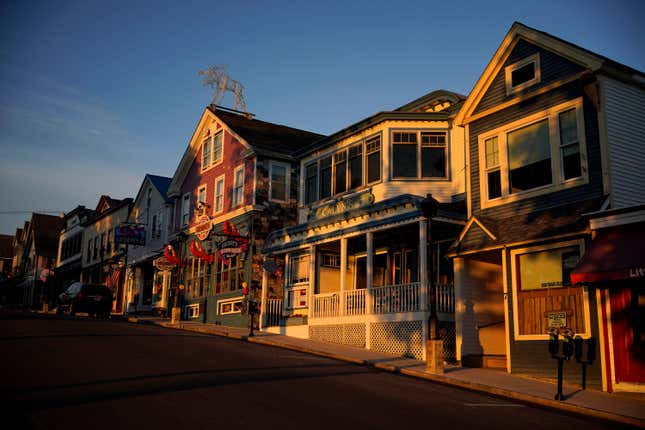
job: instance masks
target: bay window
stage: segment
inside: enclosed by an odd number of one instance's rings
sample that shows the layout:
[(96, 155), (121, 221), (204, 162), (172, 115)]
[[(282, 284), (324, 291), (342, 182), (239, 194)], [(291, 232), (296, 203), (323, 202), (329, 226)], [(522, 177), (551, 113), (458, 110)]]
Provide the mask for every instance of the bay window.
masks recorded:
[(330, 156), (324, 158), (320, 160), (320, 199), (330, 197), (332, 193), (332, 189), (331, 185), (332, 179), (332, 157)]
[(368, 184), (380, 181), (381, 177), (381, 141), (380, 136), (375, 136), (366, 140), (365, 145), (367, 157), (367, 182)]
[(548, 192), (556, 191), (565, 187), (577, 185), (586, 182), (586, 157), (584, 151), (583, 116), (581, 99), (577, 99), (532, 115), (481, 135), (479, 141), (480, 189), (483, 207), (500, 203), (510, 199), (526, 197)]
[(397, 179), (447, 178), (447, 133), (443, 131), (413, 131), (409, 132), (395, 131), (392, 135), (392, 178)]
[(335, 179), (334, 194), (338, 194), (347, 191), (347, 156), (346, 151), (341, 151), (334, 154), (334, 163)]

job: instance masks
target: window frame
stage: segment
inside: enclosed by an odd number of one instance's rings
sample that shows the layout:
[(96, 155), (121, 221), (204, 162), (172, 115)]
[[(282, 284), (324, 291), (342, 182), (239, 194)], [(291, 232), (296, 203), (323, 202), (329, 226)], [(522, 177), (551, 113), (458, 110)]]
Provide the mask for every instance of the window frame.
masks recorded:
[[(511, 277), (511, 282), (513, 306), (513, 323), (514, 339), (517, 341), (548, 340), (550, 336), (546, 333), (542, 334), (520, 334), (519, 318), (518, 295), (520, 288), (518, 281), (520, 274), (518, 270), (518, 260), (520, 255), (561, 249), (578, 245), (581, 259), (585, 252), (585, 248), (584, 239), (569, 240), (571, 241), (560, 242), (514, 249), (510, 251)], [(575, 333), (583, 338), (587, 338), (591, 337), (591, 327), (588, 288), (584, 285), (582, 288), (582, 302), (583, 308), (582, 312), (584, 320), (585, 333)], [(566, 288), (566, 286), (556, 287), (557, 289)]]
[[(181, 214), (181, 228), (186, 227), (190, 225), (190, 207), (191, 193), (185, 193), (182, 195)], [(186, 206), (186, 201), (188, 203)], [(186, 218), (186, 220), (183, 219)]]
[[(451, 181), (451, 172), (450, 152), (451, 140), (450, 129), (446, 128), (393, 128), (389, 130), (389, 140), (390, 180), (395, 181)], [(426, 145), (422, 143), (422, 138), (423, 134), (442, 134), (446, 137), (443, 145), (445, 161), (445, 176), (423, 176), (423, 166), (422, 161), (423, 148), (438, 148), (442, 146)], [(394, 153), (395, 145), (416, 145), (416, 150), (415, 154), (416, 160), (416, 172), (415, 176), (395, 176), (394, 167)], [(416, 142), (412, 143), (406, 142), (394, 142), (394, 133), (412, 133), (416, 134)]]
[[(505, 75), (505, 81), (506, 95), (511, 95), (522, 90), (537, 84), (541, 82), (541, 77), (540, 56), (538, 52), (505, 67), (504, 71)], [(533, 78), (515, 86), (512, 85), (512, 73), (517, 70), (531, 63), (534, 63), (534, 71), (535, 73)]]
[[(202, 141), (201, 156), (201, 170), (202, 172), (209, 169), (212, 163), (213, 136), (209, 134), (209, 135), (205, 137)], [(205, 149), (208, 145), (209, 150), (208, 153), (208, 159), (205, 158)]]
[[(207, 184), (203, 184), (203, 185), (198, 186), (197, 191), (197, 200), (196, 204), (201, 202), (202, 203), (205, 205), (207, 204)], [(203, 195), (204, 199), (203, 203), (200, 199), (200, 194), (202, 194), (202, 190), (203, 190)]]
[[(478, 135), (478, 146), (480, 207), (484, 209), (545, 194), (554, 192), (564, 189), (589, 183), (587, 164), (586, 142), (583, 99), (579, 97), (519, 119)], [(551, 163), (551, 183), (530, 189), (511, 193), (509, 181), (510, 165), (508, 157), (508, 148), (507, 137), (509, 133), (547, 119), (549, 131), (549, 143)], [(564, 180), (560, 140), (559, 114), (572, 109), (576, 110), (578, 141), (580, 151), (581, 171), (582, 175), (578, 177)], [(489, 189), (487, 176), (485, 147), (486, 141), (497, 136), (501, 185), (501, 196), (489, 199), (488, 195)]]
[[(218, 300), (217, 305), (218, 315), (227, 315), (242, 314), (243, 298), (239, 297), (235, 297), (237, 298)], [(227, 312), (223, 312), (222, 308), (227, 305), (231, 305), (231, 311)], [(237, 303), (241, 304), (238, 311), (234, 310)]]
[[(290, 174), (291, 166), (287, 163), (270, 160), (269, 163), (269, 167), (268, 171), (269, 175), (269, 190), (268, 195), (270, 201), (277, 202), (287, 203), (291, 200), (290, 195)], [(285, 169), (285, 176), (284, 193), (285, 191), (284, 199), (275, 198), (272, 196), (273, 190), (273, 167), (281, 167)]]
[[(224, 141), (223, 130), (220, 130), (207, 136), (202, 140), (201, 155), (201, 171), (202, 173), (222, 163), (224, 158)], [(215, 159), (215, 146), (216, 142), (219, 142), (220, 151), (220, 155), (219, 159)], [(204, 149), (207, 142), (209, 145), (209, 151), (207, 163), (204, 157)]]
[[(240, 206), (244, 204), (244, 184), (245, 180), (244, 163), (234, 169), (234, 177), (233, 192), (232, 207)], [(238, 174), (241, 170), (241, 176), (240, 183), (238, 183)]]
[[(225, 187), (225, 176), (224, 174), (217, 177), (214, 182), (214, 197), (213, 212), (214, 214), (221, 213), (224, 211)], [(218, 202), (218, 184), (220, 181), (222, 185), (221, 188), (221, 207), (219, 207)]]

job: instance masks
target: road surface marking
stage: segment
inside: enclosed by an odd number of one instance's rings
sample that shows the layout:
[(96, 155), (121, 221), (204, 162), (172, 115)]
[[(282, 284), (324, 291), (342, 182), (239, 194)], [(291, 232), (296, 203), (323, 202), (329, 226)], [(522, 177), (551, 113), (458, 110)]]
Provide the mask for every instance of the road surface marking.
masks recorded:
[(523, 405), (519, 404), (497, 403), (465, 403), (464, 406), (477, 407), (526, 407)]

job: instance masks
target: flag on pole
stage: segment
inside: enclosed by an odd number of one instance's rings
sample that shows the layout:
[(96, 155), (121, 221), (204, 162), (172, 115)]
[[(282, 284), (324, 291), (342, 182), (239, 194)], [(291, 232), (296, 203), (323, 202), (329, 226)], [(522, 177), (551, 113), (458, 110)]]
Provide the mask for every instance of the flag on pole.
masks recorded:
[(110, 274), (106, 277), (106, 281), (105, 282), (107, 287), (114, 291), (117, 287), (120, 274), (120, 270), (116, 269), (117, 270), (112, 270)]

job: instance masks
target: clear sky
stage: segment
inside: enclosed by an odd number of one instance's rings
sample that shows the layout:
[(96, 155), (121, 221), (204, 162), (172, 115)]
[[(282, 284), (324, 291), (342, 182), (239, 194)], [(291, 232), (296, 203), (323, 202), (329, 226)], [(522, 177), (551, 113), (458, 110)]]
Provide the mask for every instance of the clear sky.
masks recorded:
[[(247, 110), (264, 120), (329, 134), (379, 111), (393, 109), (434, 89), (448, 89), (467, 95), (514, 21), (542, 30), (640, 70), (645, 70), (645, 1), (421, 1), (415, 2), (397, 1), (176, 1), (5, 0), (0, 3), (0, 211), (68, 211), (81, 204), (94, 209), (102, 193), (117, 198), (134, 197), (146, 172), (171, 177), (206, 105), (211, 101), (211, 90), (202, 86), (196, 72), (212, 64), (227, 64), (230, 76), (244, 84)], [(11, 234), (31, 215), (0, 213), (0, 233)], [(232, 98), (228, 95), (223, 104), (232, 106)]]

